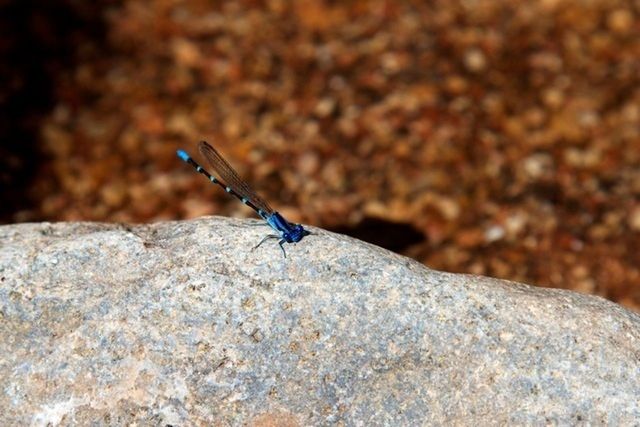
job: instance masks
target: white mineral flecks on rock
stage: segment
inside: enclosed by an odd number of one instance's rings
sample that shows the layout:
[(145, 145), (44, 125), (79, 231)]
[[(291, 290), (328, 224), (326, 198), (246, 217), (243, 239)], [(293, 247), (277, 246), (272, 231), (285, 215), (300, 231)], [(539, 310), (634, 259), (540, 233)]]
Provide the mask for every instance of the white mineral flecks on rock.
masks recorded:
[(27, 224), (0, 226), (0, 425), (391, 425), (559, 425), (588, 424), (633, 425), (640, 421), (640, 316), (600, 298), (481, 277), (435, 272), (413, 261), (350, 238), (318, 230), (295, 245), (286, 245), (286, 260), (275, 242), (250, 250), (268, 231), (268, 227), (249, 226), (249, 221), (205, 217), (198, 220), (139, 226), (89, 223)]

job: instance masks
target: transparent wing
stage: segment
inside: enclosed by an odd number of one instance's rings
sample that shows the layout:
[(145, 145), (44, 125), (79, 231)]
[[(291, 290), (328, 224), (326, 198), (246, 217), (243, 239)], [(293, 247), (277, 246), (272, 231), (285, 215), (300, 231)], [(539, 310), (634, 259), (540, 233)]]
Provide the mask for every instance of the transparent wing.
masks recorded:
[(266, 214), (270, 214), (274, 212), (267, 202), (262, 199), (235, 171), (221, 155), (210, 145), (206, 141), (201, 141), (198, 146), (200, 151), (205, 158), (218, 175), (219, 179), (241, 197), (245, 198), (257, 208), (261, 210)]

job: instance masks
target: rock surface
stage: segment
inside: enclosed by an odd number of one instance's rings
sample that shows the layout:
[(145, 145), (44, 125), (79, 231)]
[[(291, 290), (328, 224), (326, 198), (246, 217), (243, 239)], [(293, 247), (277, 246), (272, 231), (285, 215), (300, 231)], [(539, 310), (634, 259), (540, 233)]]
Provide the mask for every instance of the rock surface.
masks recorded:
[(436, 272), (410, 260), (350, 238), (318, 230), (294, 246), (288, 244), (286, 260), (274, 242), (250, 250), (268, 230), (242, 220), (207, 218), (197, 220), (136, 226), (91, 223), (25, 224), (0, 227), (0, 425), (229, 425), (379, 425), (610, 424), (640, 423), (640, 316), (600, 298), (474, 276)]

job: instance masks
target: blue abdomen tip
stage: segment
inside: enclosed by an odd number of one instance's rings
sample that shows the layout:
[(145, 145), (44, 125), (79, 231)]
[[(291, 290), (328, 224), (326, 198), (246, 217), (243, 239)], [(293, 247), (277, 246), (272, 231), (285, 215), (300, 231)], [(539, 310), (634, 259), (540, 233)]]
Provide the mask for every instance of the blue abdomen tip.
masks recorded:
[(190, 156), (183, 150), (177, 150), (177, 154), (179, 158), (186, 162), (190, 159)]

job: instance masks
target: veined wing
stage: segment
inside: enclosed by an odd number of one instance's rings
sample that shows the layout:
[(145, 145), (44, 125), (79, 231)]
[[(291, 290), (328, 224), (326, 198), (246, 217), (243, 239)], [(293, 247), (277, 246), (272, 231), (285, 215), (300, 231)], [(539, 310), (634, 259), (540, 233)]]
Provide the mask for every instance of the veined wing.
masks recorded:
[(262, 199), (235, 171), (223, 157), (219, 154), (217, 150), (210, 145), (205, 141), (201, 141), (198, 146), (200, 151), (205, 158), (218, 175), (219, 179), (241, 197), (246, 199), (257, 208), (268, 215), (272, 214), (274, 211), (267, 202)]

